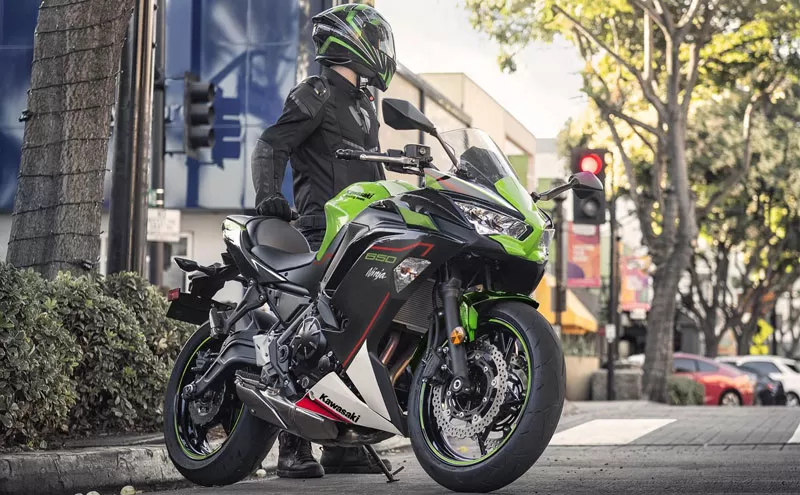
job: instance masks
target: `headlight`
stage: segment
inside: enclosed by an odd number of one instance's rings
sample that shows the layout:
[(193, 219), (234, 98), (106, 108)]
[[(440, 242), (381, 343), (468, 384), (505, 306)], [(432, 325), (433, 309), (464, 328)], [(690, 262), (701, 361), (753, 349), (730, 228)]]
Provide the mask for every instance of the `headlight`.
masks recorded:
[(484, 235), (501, 234), (520, 239), (528, 233), (528, 226), (523, 222), (504, 214), (468, 203), (455, 202), (456, 206), (463, 212), (479, 234)]

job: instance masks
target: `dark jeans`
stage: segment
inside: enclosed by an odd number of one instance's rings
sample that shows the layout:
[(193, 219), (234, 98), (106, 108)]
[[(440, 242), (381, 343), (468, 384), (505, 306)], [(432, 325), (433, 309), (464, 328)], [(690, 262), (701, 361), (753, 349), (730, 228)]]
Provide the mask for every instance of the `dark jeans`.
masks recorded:
[(318, 251), (323, 240), (325, 235), (325, 229), (305, 229), (300, 231), (307, 240), (312, 251)]

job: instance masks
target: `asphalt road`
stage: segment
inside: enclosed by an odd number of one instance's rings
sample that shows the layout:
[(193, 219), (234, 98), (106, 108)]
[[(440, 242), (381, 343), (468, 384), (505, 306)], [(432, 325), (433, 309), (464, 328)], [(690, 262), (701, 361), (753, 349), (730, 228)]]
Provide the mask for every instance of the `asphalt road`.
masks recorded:
[[(552, 443), (532, 469), (514, 483), (495, 493), (506, 494), (610, 493), (619, 494), (664, 493), (732, 493), (800, 494), (800, 410), (783, 408), (678, 408), (648, 404), (608, 404), (581, 406), (581, 413), (563, 418)], [(269, 477), (222, 488), (202, 489), (196, 487), (159, 493), (166, 495), (214, 494), (261, 495), (270, 493), (315, 495), (330, 494), (412, 494), (419, 495), (449, 493), (426, 475), (409, 450), (386, 455), (397, 466), (405, 466), (397, 483), (387, 484), (381, 476), (330, 475), (318, 480), (286, 480)]]

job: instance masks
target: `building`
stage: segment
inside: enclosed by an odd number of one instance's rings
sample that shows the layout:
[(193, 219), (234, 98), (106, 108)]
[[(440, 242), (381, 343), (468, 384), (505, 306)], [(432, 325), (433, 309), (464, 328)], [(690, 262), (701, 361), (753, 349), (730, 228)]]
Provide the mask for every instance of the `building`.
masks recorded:
[[(316, 64), (307, 64), (310, 41), (309, 17), (337, 2), (288, 0), (165, 0), (167, 30), (166, 63), (167, 83), (166, 170), (165, 207), (181, 210), (180, 242), (168, 244), (163, 284), (170, 287), (186, 286), (186, 277), (170, 262), (173, 256), (185, 256), (208, 264), (218, 261), (224, 246), (219, 228), (226, 215), (252, 209), (255, 198), (250, 169), (250, 154), (262, 130), (278, 118), (286, 96), (298, 79), (318, 70)], [(489, 95), (463, 74), (417, 75), (401, 66), (386, 96), (407, 99), (429, 116), (442, 131), (474, 126), (486, 130), (510, 158), (523, 182), (533, 184), (536, 138)], [(6, 257), (24, 127), (17, 119), (26, 105), (39, 0), (0, 0), (0, 61), (6, 72), (0, 83), (0, 260)], [(217, 86), (215, 132), (218, 139), (214, 147), (195, 161), (182, 154), (182, 82), (175, 77), (189, 70)], [(413, 132), (397, 132), (384, 125), (380, 135), (383, 148), (399, 148), (408, 143), (434, 144), (432, 138)], [(219, 297), (234, 301), (242, 295), (240, 286), (232, 282)], [(104, 272), (108, 215), (104, 215), (100, 272)], [(283, 192), (291, 199), (291, 175), (287, 174)], [(110, 172), (106, 178), (105, 198), (111, 194)]]

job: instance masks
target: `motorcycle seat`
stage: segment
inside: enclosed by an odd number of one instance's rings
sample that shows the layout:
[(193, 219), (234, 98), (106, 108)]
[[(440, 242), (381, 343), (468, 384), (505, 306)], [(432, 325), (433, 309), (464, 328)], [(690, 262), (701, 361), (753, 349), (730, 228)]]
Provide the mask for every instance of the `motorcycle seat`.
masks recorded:
[(288, 271), (309, 264), (314, 260), (316, 253), (312, 252), (304, 236), (295, 228), (286, 221), (271, 217), (253, 217), (246, 224), (248, 235), (254, 246), (251, 251), (254, 256), (278, 272)]

